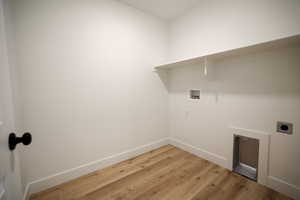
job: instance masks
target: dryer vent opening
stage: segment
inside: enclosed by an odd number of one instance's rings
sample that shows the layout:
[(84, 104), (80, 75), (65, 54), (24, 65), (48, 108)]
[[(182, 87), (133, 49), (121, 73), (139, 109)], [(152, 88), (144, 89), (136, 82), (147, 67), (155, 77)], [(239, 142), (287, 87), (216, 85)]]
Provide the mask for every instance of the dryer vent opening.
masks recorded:
[(233, 166), (233, 171), (237, 173), (253, 180), (257, 181), (258, 164), (259, 152), (259, 140), (242, 136), (235, 136), (234, 139), (234, 145)]

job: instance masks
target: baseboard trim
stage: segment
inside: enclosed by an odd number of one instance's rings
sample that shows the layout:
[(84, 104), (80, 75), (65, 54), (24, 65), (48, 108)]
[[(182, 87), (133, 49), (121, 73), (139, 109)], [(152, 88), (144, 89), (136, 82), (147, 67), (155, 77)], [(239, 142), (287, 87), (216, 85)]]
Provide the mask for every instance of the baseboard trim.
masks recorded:
[(268, 187), (269, 187), (274, 190), (286, 195), (294, 199), (300, 199), (300, 187), (289, 183), (276, 177), (270, 176), (268, 178)]
[(169, 138), (165, 138), (160, 140), (144, 145), (138, 147), (121, 153), (104, 158), (82, 165), (62, 172), (45, 177), (41, 179), (31, 182), (27, 185), (25, 190), (23, 200), (28, 200), (30, 195), (50, 188), (63, 183), (87, 174), (92, 172), (109, 166), (128, 159), (144, 153), (168, 144), (169, 144)]
[(170, 144), (171, 144), (175, 146), (193, 154), (197, 156), (207, 160), (221, 166), (230, 170), (228, 164), (228, 160), (224, 157), (208, 151), (198, 148), (174, 138), (169, 138)]
[[(0, 183), (0, 200), (3, 200), (4, 198), (5, 191), (3, 186), (2, 183)], [(1, 123), (1, 122), (0, 122)], [(0, 125), (1, 125), (1, 124)]]
[[(177, 139), (173, 138), (165, 138), (155, 142), (138, 147), (124, 152), (91, 162), (84, 165), (61, 172), (32, 182), (28, 183), (24, 191), (23, 200), (29, 200), (30, 195), (34, 193), (39, 192), (71, 180), (95, 171), (117, 163), (128, 159), (152, 150), (160, 147), (164, 145), (170, 144), (182, 149), (195, 155), (202, 158), (221, 166), (230, 170), (230, 166), (228, 166), (228, 160), (224, 157), (191, 145)], [(267, 186), (292, 198), (296, 199), (300, 199), (300, 188), (297, 186), (286, 182), (276, 177), (268, 176), (268, 181)]]
[(23, 196), (22, 200), (29, 200), (29, 195), (30, 197), (29, 192), (29, 190), (30, 184), (27, 184), (25, 190), (23, 194)]
[[(191, 153), (197, 156), (219, 165), (230, 170), (232, 170), (228, 164), (228, 160), (224, 157), (218, 155), (199, 148), (198, 148), (186, 143), (174, 138), (169, 138), (170, 144), (171, 144), (186, 151)], [(266, 186), (272, 189), (288, 196), (294, 199), (300, 199), (300, 187), (297, 186), (284, 181), (278, 178), (270, 176), (267, 177), (267, 182)]]

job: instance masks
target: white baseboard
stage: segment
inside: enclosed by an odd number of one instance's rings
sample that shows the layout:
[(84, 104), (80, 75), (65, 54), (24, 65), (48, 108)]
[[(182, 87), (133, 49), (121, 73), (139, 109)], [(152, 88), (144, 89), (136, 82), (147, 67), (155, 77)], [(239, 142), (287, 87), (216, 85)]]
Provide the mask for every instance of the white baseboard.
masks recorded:
[(27, 184), (25, 190), (23, 194), (23, 199), (21, 200), (29, 200), (30, 195), (29, 194), (29, 190), (30, 184)]
[(1, 182), (0, 183), (0, 200), (4, 200), (4, 196), (5, 192), (4, 188)]
[(269, 176), (268, 179), (268, 187), (269, 187), (274, 190), (286, 195), (296, 200), (296, 199), (300, 199), (300, 187), (297, 186), (284, 181), (278, 178), (271, 176)]
[[(228, 167), (228, 160), (224, 157), (215, 154), (199, 148), (193, 146), (189, 144), (183, 142), (177, 139), (171, 138), (169, 140), (171, 144), (180, 148), (197, 156), (205, 159), (221, 166), (230, 170), (231, 170), (229, 165)], [(266, 186), (272, 189), (288, 196), (294, 199), (300, 199), (300, 188), (297, 186), (284, 181), (278, 178), (270, 176), (268, 176), (268, 178)]]
[(95, 171), (109, 166), (136, 156), (168, 144), (169, 144), (169, 138), (165, 138), (158, 141), (135, 148), (118, 154), (114, 155), (83, 165), (46, 177), (29, 183), (26, 187), (23, 200), (27, 200), (31, 194), (42, 191), (63, 183)]
[[(204, 159), (219, 165), (230, 170), (230, 166), (228, 166), (228, 160), (224, 157), (193, 146), (174, 138), (164, 138), (164, 139), (148, 144), (114, 155), (74, 168), (65, 171), (60, 173), (55, 174), (27, 184), (26, 188), (24, 193), (23, 200), (28, 200), (30, 195), (32, 194), (52, 187), (95, 171), (117, 163), (128, 159), (152, 150), (160, 147), (164, 145), (171, 144)], [(300, 199), (300, 188), (294, 185), (288, 183), (280, 179), (275, 177), (269, 176), (267, 186), (275, 190), (295, 199)]]
[(189, 144), (183, 142), (179, 140), (174, 138), (170, 138), (170, 144), (171, 144), (180, 148), (197, 156), (207, 160), (223, 167), (229, 169), (228, 162), (228, 160), (224, 157), (207, 151), (193, 146)]

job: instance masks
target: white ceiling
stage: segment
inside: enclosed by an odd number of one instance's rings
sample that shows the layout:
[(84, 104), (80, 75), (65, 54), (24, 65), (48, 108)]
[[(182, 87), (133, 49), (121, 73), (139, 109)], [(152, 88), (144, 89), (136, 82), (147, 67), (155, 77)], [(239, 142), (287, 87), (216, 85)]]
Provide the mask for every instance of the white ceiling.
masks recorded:
[(188, 11), (190, 9), (194, 7), (199, 1), (200, 0), (119, 0), (119, 1), (127, 4), (136, 8), (154, 15), (166, 20), (172, 20)]

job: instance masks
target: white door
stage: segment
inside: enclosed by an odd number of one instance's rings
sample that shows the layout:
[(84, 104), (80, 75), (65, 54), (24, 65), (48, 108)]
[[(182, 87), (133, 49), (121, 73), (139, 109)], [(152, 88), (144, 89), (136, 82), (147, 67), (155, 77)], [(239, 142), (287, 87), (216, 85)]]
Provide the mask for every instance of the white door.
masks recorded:
[(7, 47), (5, 29), (5, 23), (3, 10), (3, 2), (4, 1), (0, 0), (0, 200), (20, 200), (22, 196), (19, 160), (19, 156), (17, 150), (13, 151), (13, 152), (9, 150), (8, 145), (8, 139), (9, 133), (14, 131), (14, 115), (12, 93), (12, 86), (11, 82), (10, 69), (8, 59)]

